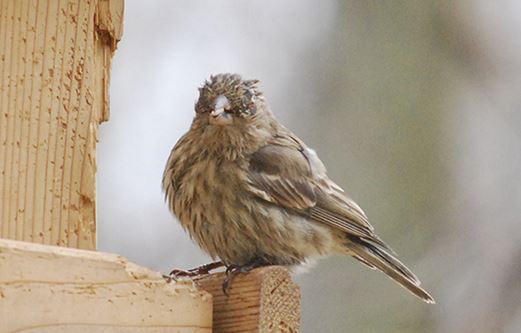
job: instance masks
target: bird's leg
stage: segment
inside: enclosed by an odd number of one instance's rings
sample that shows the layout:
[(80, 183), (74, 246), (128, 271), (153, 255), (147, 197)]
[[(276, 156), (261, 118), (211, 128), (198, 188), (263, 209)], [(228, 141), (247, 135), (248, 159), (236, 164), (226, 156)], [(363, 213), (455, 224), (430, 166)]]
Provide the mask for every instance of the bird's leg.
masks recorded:
[(224, 280), (222, 287), (223, 293), (227, 296), (229, 296), (228, 292), (232, 282), (234, 278), (238, 275), (242, 273), (247, 273), (256, 268), (271, 265), (263, 259), (257, 258), (247, 264), (242, 266), (238, 265), (228, 265), (226, 271), (226, 277)]
[(215, 261), (217, 262), (212, 262), (208, 264), (202, 265), (192, 269), (187, 270), (177, 269), (173, 269), (168, 275), (164, 276), (168, 281), (172, 279), (176, 280), (177, 278), (182, 277), (194, 277), (202, 275), (209, 274), (213, 270), (225, 266), (221, 261)]

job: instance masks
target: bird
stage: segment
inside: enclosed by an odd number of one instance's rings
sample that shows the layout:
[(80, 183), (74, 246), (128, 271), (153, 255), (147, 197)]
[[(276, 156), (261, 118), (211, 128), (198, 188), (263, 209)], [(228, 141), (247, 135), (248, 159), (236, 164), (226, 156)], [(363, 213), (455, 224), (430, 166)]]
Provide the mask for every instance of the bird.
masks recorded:
[[(232, 276), (263, 266), (276, 265), (296, 267), (319, 258), (340, 254), (352, 257), (369, 267), (378, 270), (427, 303), (435, 303), (433, 297), (420, 286), (420, 279), (398, 259), (396, 254), (376, 233), (363, 210), (343, 189), (328, 177), (325, 166), (314, 151), (275, 118), (259, 85), (259, 80), (245, 80), (238, 74), (223, 73), (210, 76), (199, 89), (199, 96), (195, 106), (195, 115), (188, 132), (181, 137), (170, 152), (162, 178), (162, 185), (169, 208), (193, 240), (217, 262), (188, 271), (197, 274), (223, 264)], [(225, 294), (231, 278), (223, 286)]]

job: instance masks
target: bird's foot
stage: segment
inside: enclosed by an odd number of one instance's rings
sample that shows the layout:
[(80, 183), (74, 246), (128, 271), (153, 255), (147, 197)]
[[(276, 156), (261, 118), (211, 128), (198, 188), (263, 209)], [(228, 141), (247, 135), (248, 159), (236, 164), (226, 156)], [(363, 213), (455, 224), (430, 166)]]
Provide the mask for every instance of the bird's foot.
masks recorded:
[(222, 287), (223, 293), (227, 296), (229, 296), (228, 292), (231, 286), (233, 279), (238, 275), (242, 273), (247, 273), (256, 268), (271, 265), (262, 259), (258, 258), (245, 265), (239, 266), (241, 265), (228, 265), (226, 269), (226, 277), (224, 280)]
[(181, 277), (188, 277), (192, 278), (197, 276), (209, 274), (213, 270), (225, 266), (221, 261), (212, 262), (192, 269), (186, 270), (178, 269), (174, 269), (167, 275), (162, 276), (169, 282), (172, 280), (176, 280)]

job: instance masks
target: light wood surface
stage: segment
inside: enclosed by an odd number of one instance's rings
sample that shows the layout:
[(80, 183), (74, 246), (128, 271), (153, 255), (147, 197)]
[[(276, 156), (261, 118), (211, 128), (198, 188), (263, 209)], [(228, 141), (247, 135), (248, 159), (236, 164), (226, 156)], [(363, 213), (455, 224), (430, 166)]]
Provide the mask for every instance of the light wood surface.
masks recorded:
[(95, 153), (98, 125), (108, 118), (108, 89), (111, 59), (122, 32), (123, 0), (0, 0), (0, 237), (56, 245), (88, 249), (96, 249), (95, 194), (95, 176), (96, 166)]
[(136, 265), (118, 255), (0, 239), (0, 332), (107, 332), (134, 332), (138, 333), (155, 332), (207, 333), (212, 331), (212, 296), (206, 292), (198, 290), (192, 281), (186, 280), (175, 283), (166, 283), (161, 274)]
[(225, 273), (217, 273), (201, 277), (195, 281), (202, 288), (213, 295), (213, 333), (236, 333), (257, 332), (261, 333), (282, 332), (289, 333), (299, 332), (300, 322), (300, 289), (292, 280), (287, 270), (279, 265), (256, 269), (248, 273), (237, 276), (232, 282), (229, 292), (229, 296), (224, 295), (222, 288)]

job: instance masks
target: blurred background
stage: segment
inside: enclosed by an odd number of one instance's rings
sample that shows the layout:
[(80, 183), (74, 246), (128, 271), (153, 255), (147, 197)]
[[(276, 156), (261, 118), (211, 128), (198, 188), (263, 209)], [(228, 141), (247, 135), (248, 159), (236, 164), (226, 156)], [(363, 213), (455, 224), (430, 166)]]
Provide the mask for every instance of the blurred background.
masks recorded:
[(113, 64), (110, 121), (102, 125), (98, 154), (98, 250), (120, 253), (138, 263), (166, 272), (175, 267), (190, 268), (210, 261), (187, 236), (166, 208), (160, 186), (163, 169), (171, 148), (190, 125), (198, 88), (211, 73), (234, 72), (259, 80), (276, 116), (316, 151), (329, 169), (329, 176), (348, 191), (364, 209), (378, 232), (420, 278), (437, 300), (437, 305), (423, 304), (386, 277), (345, 256), (322, 260), (311, 272), (295, 277), (302, 289), (302, 332), (521, 332), (521, 37), (521, 2), (515, 0), (435, 1), (216, 1), (126, 0), (125, 31)]

